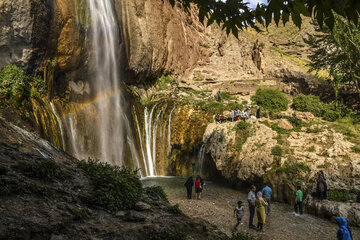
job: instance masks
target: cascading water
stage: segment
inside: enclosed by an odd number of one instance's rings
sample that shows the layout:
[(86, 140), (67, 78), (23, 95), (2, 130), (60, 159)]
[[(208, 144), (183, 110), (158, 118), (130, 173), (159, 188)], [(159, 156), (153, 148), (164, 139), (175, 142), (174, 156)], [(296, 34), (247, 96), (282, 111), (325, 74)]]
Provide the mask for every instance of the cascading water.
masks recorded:
[(94, 55), (93, 60), (95, 69), (93, 81), (93, 88), (96, 98), (103, 99), (96, 104), (99, 118), (98, 134), (100, 155), (101, 160), (110, 163), (118, 165), (122, 165), (124, 142), (124, 110), (122, 107), (122, 97), (121, 92), (118, 92), (120, 88), (120, 82), (118, 65), (120, 61), (120, 35), (117, 21), (113, 9), (112, 4), (110, 0), (89, 0), (92, 25), (92, 35)]
[(174, 105), (174, 106), (170, 113), (169, 118), (168, 133), (168, 155), (170, 155), (171, 151), (171, 123), (173, 111), (175, 110), (176, 105)]
[(62, 142), (62, 146), (64, 152), (65, 150), (65, 145), (64, 136), (62, 124), (61, 120), (57, 114), (54, 106), (52, 102), (50, 100), (50, 105), (53, 113), (57, 121), (60, 131)]
[(143, 157), (144, 163), (145, 176), (148, 176), (149, 175), (147, 163), (145, 159), (146, 158), (143, 146), (141, 133), (138, 120), (136, 113), (136, 110), (135, 112), (135, 117), (137, 128), (138, 133), (139, 137), (140, 144), (142, 156)]
[(73, 153), (78, 160), (80, 157), (79, 151), (77, 145), (77, 138), (74, 124), (73, 115), (70, 115), (68, 118), (70, 128), (70, 132), (71, 142), (73, 150)]
[(156, 103), (151, 110), (150, 115), (149, 115), (147, 107), (146, 106), (144, 110), (145, 134), (145, 138), (146, 156), (145, 161), (146, 161), (148, 169), (148, 176), (156, 176), (156, 167), (154, 159), (153, 161), (152, 146), (153, 139), (152, 128), (152, 119), (154, 111), (157, 105)]
[(200, 148), (198, 156), (198, 165), (197, 170), (200, 175), (203, 175), (203, 166), (205, 153), (206, 145), (211, 136), (211, 134), (207, 136), (203, 142)]

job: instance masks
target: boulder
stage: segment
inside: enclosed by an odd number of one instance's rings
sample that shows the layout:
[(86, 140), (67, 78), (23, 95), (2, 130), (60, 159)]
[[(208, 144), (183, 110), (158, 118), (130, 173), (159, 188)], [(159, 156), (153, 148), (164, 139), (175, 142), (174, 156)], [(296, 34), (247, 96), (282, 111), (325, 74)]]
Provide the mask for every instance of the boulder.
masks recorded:
[(309, 112), (297, 112), (297, 110), (294, 114), (295, 117), (303, 122), (307, 123), (308, 122), (312, 121), (315, 118), (313, 114)]
[(293, 127), (291, 123), (286, 119), (279, 119), (277, 122), (279, 127), (283, 129), (289, 130), (293, 129)]

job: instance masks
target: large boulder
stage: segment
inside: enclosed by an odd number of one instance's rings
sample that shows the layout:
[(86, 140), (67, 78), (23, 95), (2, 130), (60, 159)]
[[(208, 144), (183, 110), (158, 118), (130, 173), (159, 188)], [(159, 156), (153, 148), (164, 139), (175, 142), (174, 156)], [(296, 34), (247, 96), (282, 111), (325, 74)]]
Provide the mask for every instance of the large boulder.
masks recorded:
[(311, 121), (315, 118), (313, 114), (309, 112), (301, 112), (295, 111), (294, 115), (297, 119), (301, 120), (301, 121), (306, 123)]

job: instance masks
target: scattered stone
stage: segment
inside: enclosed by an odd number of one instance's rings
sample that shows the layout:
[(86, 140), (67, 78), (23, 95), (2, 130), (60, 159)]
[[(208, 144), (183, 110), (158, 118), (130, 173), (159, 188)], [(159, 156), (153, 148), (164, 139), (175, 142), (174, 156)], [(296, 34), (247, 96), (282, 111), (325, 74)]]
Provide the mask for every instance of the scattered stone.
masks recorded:
[(277, 122), (279, 127), (283, 129), (289, 130), (293, 129), (293, 127), (291, 123), (286, 119), (279, 119)]
[(151, 206), (149, 204), (142, 202), (137, 202), (135, 205), (135, 210), (140, 211), (145, 211), (151, 209)]
[(308, 122), (312, 121), (315, 118), (313, 114), (309, 112), (297, 112), (297, 110), (294, 114), (295, 117), (303, 122), (307, 123)]
[(124, 217), (125, 216), (125, 212), (123, 211), (119, 211), (114, 215), (117, 217)]
[(145, 214), (143, 213), (138, 212), (138, 211), (131, 210), (129, 211), (125, 214), (125, 220), (131, 222), (141, 222), (145, 221), (146, 217), (147, 218)]

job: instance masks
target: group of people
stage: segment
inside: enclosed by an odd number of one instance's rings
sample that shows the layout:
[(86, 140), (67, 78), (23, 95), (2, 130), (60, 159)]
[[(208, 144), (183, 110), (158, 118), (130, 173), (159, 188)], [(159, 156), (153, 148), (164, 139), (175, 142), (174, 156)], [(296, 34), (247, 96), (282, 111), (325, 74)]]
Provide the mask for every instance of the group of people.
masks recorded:
[(194, 176), (190, 176), (187, 180), (184, 185), (186, 187), (187, 193), (187, 197), (188, 199), (192, 199), (192, 191), (194, 184), (195, 186), (195, 199), (197, 200), (201, 200), (201, 195), (203, 188), (204, 184), (204, 180), (198, 175), (195, 179), (195, 183), (193, 177)]
[[(260, 191), (256, 193), (256, 186), (252, 185), (249, 193), (247, 199), (249, 206), (249, 228), (256, 228), (261, 231), (266, 221), (266, 216), (270, 216), (271, 207), (270, 209), (271, 204), (271, 200), (272, 190), (266, 183), (265, 187)], [(237, 220), (234, 230), (241, 224), (244, 208), (241, 201), (239, 201), (237, 206), (234, 211), (236, 216)], [(258, 222), (257, 228), (253, 223), (255, 213), (256, 211)]]
[(259, 119), (260, 117), (260, 109), (258, 106), (257, 108), (255, 116), (252, 113), (252, 111), (250, 107), (247, 107), (242, 111), (238, 109), (236, 110), (231, 110), (229, 116), (227, 117), (218, 113), (216, 114), (215, 119), (216, 123), (222, 123), (227, 121), (231, 121), (232, 122), (241, 120), (246, 121), (246, 120), (251, 118), (255, 119)]

